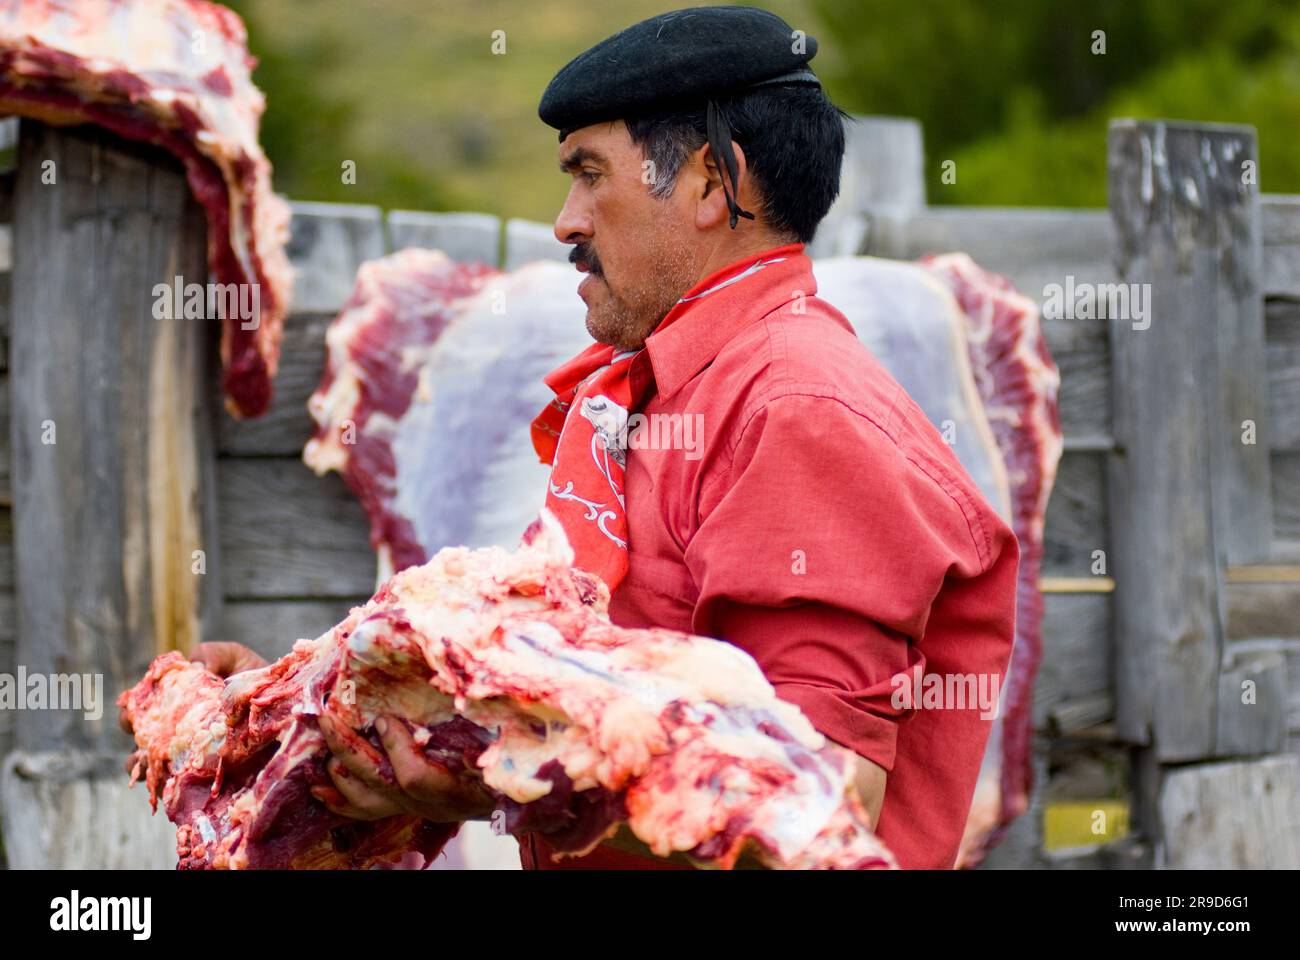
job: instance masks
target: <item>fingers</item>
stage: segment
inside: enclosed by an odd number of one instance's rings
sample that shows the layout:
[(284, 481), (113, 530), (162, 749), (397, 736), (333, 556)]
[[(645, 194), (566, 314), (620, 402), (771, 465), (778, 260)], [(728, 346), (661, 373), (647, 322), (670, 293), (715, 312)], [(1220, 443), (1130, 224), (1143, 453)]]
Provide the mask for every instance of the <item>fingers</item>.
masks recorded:
[(332, 783), (312, 785), (309, 789), (310, 794), (334, 812), (347, 816), (352, 816), (347, 807), (347, 800)]
[(384, 754), (348, 726), (330, 716), (317, 716), (318, 729), (333, 755), (325, 766), (334, 786), (313, 788), (312, 794), (334, 812), (357, 819), (375, 819), (405, 812), (436, 821), (462, 820), (477, 817), (494, 806), (492, 797), (480, 783), (466, 782), (427, 757), (415, 741), (404, 721), (391, 717), (379, 717), (375, 725), (383, 746)]
[(403, 790), (421, 799), (430, 799), (443, 794), (455, 785), (455, 778), (444, 769), (429, 760), (415, 743), (406, 725), (396, 718), (380, 717), (375, 724), (388, 757), (398, 784)]
[(335, 814), (352, 819), (368, 819), (362, 810), (352, 807), (344, 795), (331, 783), (312, 786), (309, 791), (313, 797), (319, 801), (328, 809)]
[(326, 769), (331, 778), (333, 790), (328, 786), (312, 787), (312, 794), (334, 812), (356, 819), (375, 820), (406, 812), (399, 801), (357, 779), (337, 758), (332, 758), (327, 762)]
[(382, 772), (384, 758), (366, 741), (355, 734), (351, 729), (322, 714), (317, 718), (318, 728), (335, 758), (360, 781), (378, 789), (390, 787)]
[(331, 718), (323, 715), (317, 718), (317, 726), (333, 756), (327, 761), (326, 770), (333, 784), (311, 787), (311, 794), (334, 813), (354, 819), (373, 820), (404, 812), (401, 801), (379, 775), (376, 758), (363, 753), (361, 749), (372, 750), (369, 746)]
[(221, 642), (199, 643), (190, 650), (190, 661), (202, 663), (211, 672), (221, 677), (229, 676), (232, 671), (236, 654), (230, 644)]
[(388, 757), (398, 784), (404, 792), (422, 806), (428, 816), (434, 819), (454, 820), (471, 818), (493, 808), (495, 802), (479, 784), (462, 779), (428, 757), (415, 741), (405, 722), (395, 717), (380, 717), (375, 724)]
[(231, 642), (208, 642), (195, 645), (190, 652), (190, 659), (195, 662), (200, 662), (210, 671), (220, 677), (225, 678), (237, 673), (266, 666), (266, 661), (254, 651), (242, 644)]

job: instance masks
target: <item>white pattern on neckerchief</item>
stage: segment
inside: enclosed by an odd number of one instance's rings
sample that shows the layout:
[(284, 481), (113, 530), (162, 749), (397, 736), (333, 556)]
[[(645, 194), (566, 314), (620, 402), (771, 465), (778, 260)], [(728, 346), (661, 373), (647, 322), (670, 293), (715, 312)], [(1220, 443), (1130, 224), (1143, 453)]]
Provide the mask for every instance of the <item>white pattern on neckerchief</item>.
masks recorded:
[(679, 298), (678, 303), (683, 303), (699, 299), (751, 275), (768, 264), (782, 262), (787, 258), (781, 257), (766, 261), (757, 261), (740, 273), (718, 284), (692, 296)]

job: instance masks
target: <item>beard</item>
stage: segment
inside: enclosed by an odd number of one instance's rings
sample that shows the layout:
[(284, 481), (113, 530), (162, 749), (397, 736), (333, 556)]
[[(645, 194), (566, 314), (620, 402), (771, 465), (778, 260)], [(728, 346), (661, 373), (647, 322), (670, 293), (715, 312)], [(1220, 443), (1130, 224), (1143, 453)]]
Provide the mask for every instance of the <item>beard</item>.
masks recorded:
[(583, 263), (597, 282), (589, 295), (586, 329), (596, 341), (614, 346), (621, 350), (637, 350), (644, 346), (645, 340), (695, 281), (692, 259), (676, 244), (666, 243), (657, 246), (666, 253), (658, 262), (649, 265), (641, 276), (621, 281), (616, 288), (607, 279), (598, 256), (589, 241), (575, 245), (569, 256), (570, 263)]

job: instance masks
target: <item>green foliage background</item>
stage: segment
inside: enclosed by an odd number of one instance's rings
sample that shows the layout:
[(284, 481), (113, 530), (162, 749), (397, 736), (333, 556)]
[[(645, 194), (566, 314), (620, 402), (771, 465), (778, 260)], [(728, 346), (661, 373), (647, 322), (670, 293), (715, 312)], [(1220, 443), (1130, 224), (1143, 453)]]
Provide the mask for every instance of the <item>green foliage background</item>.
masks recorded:
[[(1102, 207), (1105, 202), (1105, 139), (1108, 120), (1119, 115), (1253, 124), (1260, 134), (1260, 185), (1268, 192), (1300, 192), (1300, 0), (924, 0), (775, 0), (760, 3), (818, 39), (821, 51), (814, 63), (834, 100), (850, 112), (916, 116), (924, 126), (931, 203)], [(537, 99), (553, 73), (587, 46), (637, 20), (685, 4), (640, 0), (601, 5), (525, 0), (234, 0), (229, 4), (245, 16), (260, 65), (254, 76), (269, 98), (262, 139), (276, 168), (276, 188), (294, 198), (375, 203), (391, 208), (479, 210), (549, 221), (562, 201), (567, 181), (555, 168), (556, 135), (536, 118)], [(357, 184), (341, 183), (341, 164), (350, 159), (357, 163)], [(490, 48), (494, 30), (505, 31), (506, 54), (495, 56)], [(940, 182), (942, 161), (956, 161), (956, 183)], [(1097, 30), (1105, 32), (1105, 54), (1093, 53)]]

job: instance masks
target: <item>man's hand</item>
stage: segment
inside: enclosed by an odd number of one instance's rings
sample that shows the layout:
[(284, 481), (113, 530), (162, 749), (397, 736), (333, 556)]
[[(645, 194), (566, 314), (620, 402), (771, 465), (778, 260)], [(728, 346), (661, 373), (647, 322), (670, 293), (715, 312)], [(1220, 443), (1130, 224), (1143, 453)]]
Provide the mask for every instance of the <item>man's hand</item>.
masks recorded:
[(224, 679), (234, 674), (267, 666), (267, 661), (249, 647), (233, 642), (207, 642), (195, 645), (190, 652), (190, 660), (202, 663), (211, 672)]
[(391, 773), (384, 768), (384, 757), (367, 741), (325, 715), (318, 717), (318, 726), (333, 754), (326, 766), (333, 785), (313, 786), (311, 794), (336, 813), (356, 819), (373, 820), (404, 813), (440, 822), (486, 819), (495, 807), (495, 801), (481, 784), (466, 782), (427, 757), (415, 741), (402, 720), (383, 716), (374, 724), (382, 741)]
[[(236, 642), (207, 642), (197, 644), (190, 650), (190, 661), (202, 663), (210, 672), (224, 679), (236, 673), (267, 666), (267, 661), (250, 648)], [(119, 710), (119, 727), (128, 734), (133, 734), (132, 725), (127, 715), (126, 709), (122, 706)], [(137, 755), (133, 753), (128, 759), (127, 766), (128, 773), (134, 767)]]
[[(250, 648), (236, 642), (207, 642), (197, 644), (190, 650), (190, 661), (202, 663), (210, 672), (224, 679), (236, 673), (265, 666), (268, 662)], [(128, 755), (124, 768), (128, 774), (132, 774), (141, 759), (141, 752), (137, 749)], [(133, 734), (133, 727), (124, 706), (119, 711), (119, 726), (126, 734)]]

